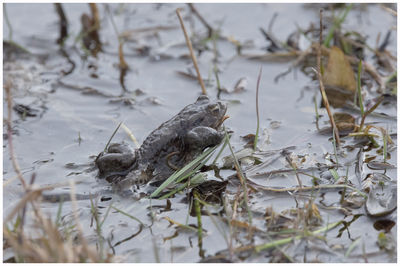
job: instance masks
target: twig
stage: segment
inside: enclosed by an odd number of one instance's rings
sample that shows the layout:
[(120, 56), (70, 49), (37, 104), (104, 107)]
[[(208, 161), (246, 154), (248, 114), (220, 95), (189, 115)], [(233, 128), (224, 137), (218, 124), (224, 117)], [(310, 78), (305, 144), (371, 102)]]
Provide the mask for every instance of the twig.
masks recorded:
[(200, 84), (202, 90), (202, 94), (205, 95), (207, 94), (204, 83), (201, 77), (196, 58), (194, 53), (193, 50), (192, 44), (186, 30), (184, 25), (183, 20), (180, 13), (180, 8), (176, 9), (176, 13), (178, 17), (184, 34), (186, 41), (187, 45), (189, 49), (192, 60), (197, 73), (197, 77)]
[(332, 114), (330, 110), (330, 106), (329, 103), (322, 80), (321, 69), (321, 54), (322, 34), (322, 14), (323, 10), (321, 8), (320, 13), (320, 39), (317, 51), (317, 72), (320, 88), (321, 95), (330, 120), (331, 125), (334, 131), (336, 142), (339, 148), (340, 146), (340, 139), (339, 132), (337, 128)]
[(12, 138), (12, 103), (11, 88), (12, 84), (10, 80), (7, 80), (4, 86), (6, 92), (7, 104), (7, 137), (9, 145), (9, 151), (13, 166), (14, 170), (16, 173), (24, 189), (27, 190), (27, 186), (24, 179), (23, 178), (18, 162), (17, 162), (14, 150)]
[(257, 146), (259, 130), (259, 89), (260, 81), (262, 73), (262, 68), (261, 66), (257, 81), (256, 94), (256, 109), (257, 123), (257, 127), (254, 142), (254, 148), (252, 149), (256, 150)]
[(381, 103), (384, 99), (384, 96), (380, 96), (375, 104), (368, 110), (364, 113), (363, 112), (362, 119), (360, 125), (360, 131), (361, 131), (364, 125), (365, 120), (367, 116), (373, 112)]
[(57, 43), (61, 45), (62, 47), (64, 42), (67, 37), (68, 33), (68, 21), (67, 19), (61, 3), (55, 3), (55, 8), (60, 20), (60, 35), (58, 39), (57, 38)]
[(207, 29), (208, 31), (208, 38), (211, 38), (214, 32), (214, 30), (201, 15), (197, 10), (192, 3), (188, 3), (188, 5), (193, 13), (201, 22)]
[(106, 145), (104, 149), (104, 152), (106, 152), (109, 145), (111, 141), (120, 127), (122, 123), (122, 121), (121, 121), (116, 128), (112, 134)]

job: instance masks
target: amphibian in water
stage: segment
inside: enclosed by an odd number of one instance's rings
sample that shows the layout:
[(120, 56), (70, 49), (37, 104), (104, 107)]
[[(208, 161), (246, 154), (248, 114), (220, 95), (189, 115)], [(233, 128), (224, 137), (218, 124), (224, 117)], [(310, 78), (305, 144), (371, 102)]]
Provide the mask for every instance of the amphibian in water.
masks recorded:
[(162, 181), (169, 177), (175, 170), (180, 168), (198, 156), (205, 148), (214, 146), (220, 143), (224, 137), (224, 133), (218, 129), (226, 117), (225, 114), (227, 109), (226, 105), (220, 102), (211, 102), (207, 96), (201, 95), (196, 102), (187, 106), (183, 109), (175, 116), (162, 124), (147, 137), (139, 149), (133, 151), (125, 144), (111, 144), (106, 153), (100, 153), (96, 160), (96, 164), (99, 169), (99, 176), (106, 179), (122, 188), (145, 183), (152, 181)]

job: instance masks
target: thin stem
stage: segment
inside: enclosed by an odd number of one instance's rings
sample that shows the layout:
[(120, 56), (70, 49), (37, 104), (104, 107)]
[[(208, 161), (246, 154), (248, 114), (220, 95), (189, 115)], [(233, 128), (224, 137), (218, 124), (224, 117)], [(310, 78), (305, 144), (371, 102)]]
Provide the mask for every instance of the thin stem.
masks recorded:
[[(360, 60), (358, 65), (357, 82), (357, 89), (359, 105), (360, 110), (361, 114), (361, 117), (365, 116), (364, 115), (364, 109), (362, 96), (361, 87), (361, 78), (362, 64), (362, 60)], [(360, 127), (359, 129), (360, 133), (362, 131), (362, 127)]]
[(247, 183), (239, 164), (239, 163), (233, 151), (233, 149), (230, 143), (228, 135), (225, 128), (224, 127), (226, 137), (227, 137), (228, 142), (227, 142), (232, 155), (234, 160), (234, 165), (237, 172), (237, 174), (243, 188), (244, 196), (244, 201), (246, 208), (248, 212), (248, 217), (250, 226), (252, 223), (252, 215), (248, 202)]
[(257, 127), (254, 142), (254, 148), (252, 149), (256, 150), (257, 146), (259, 130), (259, 89), (260, 81), (262, 73), (262, 68), (261, 66), (257, 81), (256, 94), (256, 109), (257, 123)]
[(14, 150), (12, 132), (12, 104), (13, 106), (12, 100), (11, 89), (12, 85), (11, 81), (7, 80), (4, 86), (5, 92), (6, 90), (7, 106), (7, 135), (9, 147), (9, 151), (13, 166), (14, 170), (16, 173), (24, 189), (27, 190), (27, 186), (25, 181), (23, 178), (23, 176), (16, 158)]
[(207, 29), (208, 31), (208, 36), (210, 39), (213, 34), (214, 30), (201, 15), (197, 10), (192, 3), (188, 3), (188, 5), (193, 13), (201, 22)]
[(3, 12), (6, 23), (9, 29), (9, 36), (8, 38), (11, 43), (12, 39), (13, 31), (8, 15), (6, 9), (6, 4), (4, 4), (3, 7)]

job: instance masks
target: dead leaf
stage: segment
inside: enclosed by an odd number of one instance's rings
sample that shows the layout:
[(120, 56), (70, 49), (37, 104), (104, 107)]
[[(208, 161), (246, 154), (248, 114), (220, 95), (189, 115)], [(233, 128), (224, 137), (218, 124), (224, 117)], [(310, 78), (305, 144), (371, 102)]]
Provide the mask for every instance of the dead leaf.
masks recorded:
[(333, 46), (330, 51), (329, 56), (328, 63), (323, 77), (324, 85), (327, 86), (340, 87), (349, 91), (354, 92), (356, 91), (356, 82), (353, 70), (348, 60), (345, 56), (341, 49), (335, 46)]
[[(328, 97), (331, 104), (335, 107), (341, 107), (347, 99), (349, 100), (353, 100), (353, 97), (356, 90), (356, 81), (354, 76), (354, 72), (348, 60), (340, 48), (333, 46), (330, 51), (329, 56), (328, 63), (323, 76), (323, 81), (326, 88)], [(334, 101), (333, 97), (339, 98), (338, 92), (343, 90), (343, 92), (340, 96), (340, 101)], [(333, 93), (329, 93), (331, 88), (335, 90)]]

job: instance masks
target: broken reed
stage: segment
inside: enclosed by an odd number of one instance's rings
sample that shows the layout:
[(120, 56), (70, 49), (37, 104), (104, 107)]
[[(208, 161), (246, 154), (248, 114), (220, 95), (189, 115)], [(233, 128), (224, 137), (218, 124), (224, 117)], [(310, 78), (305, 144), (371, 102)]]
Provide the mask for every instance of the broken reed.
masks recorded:
[(197, 77), (200, 84), (202, 90), (202, 94), (205, 95), (207, 94), (204, 83), (199, 70), (196, 57), (193, 50), (192, 44), (187, 32), (182, 18), (180, 13), (180, 9), (178, 7), (176, 10), (176, 13), (179, 19), (182, 30), (183, 31), (186, 42), (187, 45), (190, 52), (190, 55), (197, 74)]

